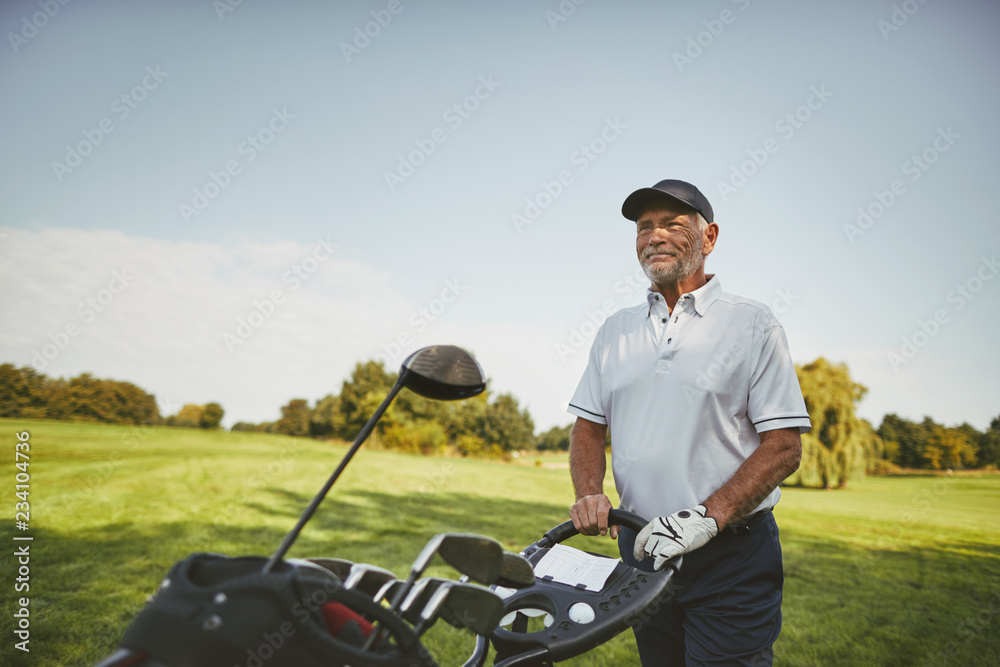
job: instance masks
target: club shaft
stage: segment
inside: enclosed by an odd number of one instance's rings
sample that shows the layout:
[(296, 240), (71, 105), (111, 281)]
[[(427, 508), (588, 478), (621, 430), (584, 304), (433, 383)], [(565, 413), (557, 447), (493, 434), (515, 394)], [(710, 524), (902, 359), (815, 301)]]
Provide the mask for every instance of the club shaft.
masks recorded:
[[(415, 583), (421, 571), (412, 570), (408, 578), (399, 588), (390, 602), (390, 612), (396, 612)], [(371, 633), (362, 647), (362, 651), (367, 651), (381, 639), (382, 629), (376, 621), (373, 632)]]
[(404, 368), (389, 394), (358, 434), (352, 446), (346, 454), (332, 475), (301, 516), (295, 527), (286, 536), (282, 543), (263, 568), (264, 573), (270, 572), (289, 550), (305, 525), (362, 444), (367, 438), (391, 402), (403, 386), (408, 370)]

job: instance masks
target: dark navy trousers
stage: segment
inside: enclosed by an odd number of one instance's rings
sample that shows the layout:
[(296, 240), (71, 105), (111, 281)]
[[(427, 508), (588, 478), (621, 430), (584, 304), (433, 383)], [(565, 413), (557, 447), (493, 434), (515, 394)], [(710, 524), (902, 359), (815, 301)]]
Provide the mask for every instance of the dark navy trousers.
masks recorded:
[[(701, 548), (683, 556), (683, 564), (672, 582), (670, 594), (657, 609), (633, 627), (643, 667), (663, 666), (727, 666), (766, 667), (772, 664), (771, 646), (780, 633), (783, 576), (782, 559), (777, 527), (771, 511), (751, 516), (746, 526), (725, 529)], [(624, 562), (645, 570), (652, 570), (652, 558), (637, 563), (632, 555), (636, 532), (622, 527), (618, 545)]]

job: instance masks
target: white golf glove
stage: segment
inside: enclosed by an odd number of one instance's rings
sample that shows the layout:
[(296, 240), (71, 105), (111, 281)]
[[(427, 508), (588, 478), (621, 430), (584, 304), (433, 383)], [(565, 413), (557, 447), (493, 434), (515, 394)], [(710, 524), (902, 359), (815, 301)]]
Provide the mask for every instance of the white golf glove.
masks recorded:
[(638, 534), (634, 544), (633, 555), (639, 562), (647, 556), (655, 557), (654, 570), (661, 570), (668, 560), (685, 553), (698, 549), (718, 534), (718, 526), (716, 521), (707, 515), (707, 509), (701, 504), (693, 509), (682, 510), (666, 517), (658, 517), (649, 522)]

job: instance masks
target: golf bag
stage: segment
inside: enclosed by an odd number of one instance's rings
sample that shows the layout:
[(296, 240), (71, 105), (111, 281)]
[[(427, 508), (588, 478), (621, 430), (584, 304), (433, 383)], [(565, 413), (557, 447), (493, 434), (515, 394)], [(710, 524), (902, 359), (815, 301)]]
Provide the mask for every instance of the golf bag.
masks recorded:
[[(153, 597), (126, 632), (120, 646), (134, 656), (142, 655), (174, 667), (262, 667), (333, 667), (343, 665), (364, 665), (374, 667), (437, 667), (408, 624), (361, 592), (345, 589), (337, 576), (320, 567), (284, 562), (265, 574), (262, 569), (266, 559), (259, 557), (236, 558), (198, 552), (175, 564)], [(372, 628), (368, 619), (376, 620), (388, 635), (371, 651), (360, 650)], [(144, 664), (124, 661), (116, 664)]]

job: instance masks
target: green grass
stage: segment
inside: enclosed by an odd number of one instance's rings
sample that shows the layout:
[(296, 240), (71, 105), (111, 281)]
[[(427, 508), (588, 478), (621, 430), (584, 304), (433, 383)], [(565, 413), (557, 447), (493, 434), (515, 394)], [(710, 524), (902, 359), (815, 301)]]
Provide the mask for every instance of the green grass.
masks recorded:
[[(12, 629), (13, 595), (5, 593), (0, 665), (91, 665), (113, 650), (122, 633), (171, 564), (194, 551), (269, 555), (346, 451), (342, 445), (268, 435), (0, 420), (10, 444), (6, 478), (13, 494), (13, 431), (31, 431), (31, 654), (13, 649)], [(843, 491), (787, 489), (777, 511), (786, 566), (783, 634), (774, 648), (778, 665), (1000, 665), (1000, 476), (862, 478)], [(564, 458), (548, 455), (516, 464), (413, 456), (362, 449), (291, 551), (293, 556), (326, 555), (379, 564), (403, 575), (426, 540), (443, 530), (491, 534), (515, 552), (566, 518), (572, 493)], [(471, 648), (472, 637), (438, 623), (425, 642), (444, 665), (460, 664)], [(569, 665), (637, 665), (631, 634), (626, 633)], [(11, 592), (17, 564), (10, 555), (1, 560), (5, 590)], [(611, 540), (576, 538), (590, 550), (616, 553)], [(4, 538), (12, 545), (13, 503)], [(446, 566), (434, 565), (430, 574), (452, 576)]]

